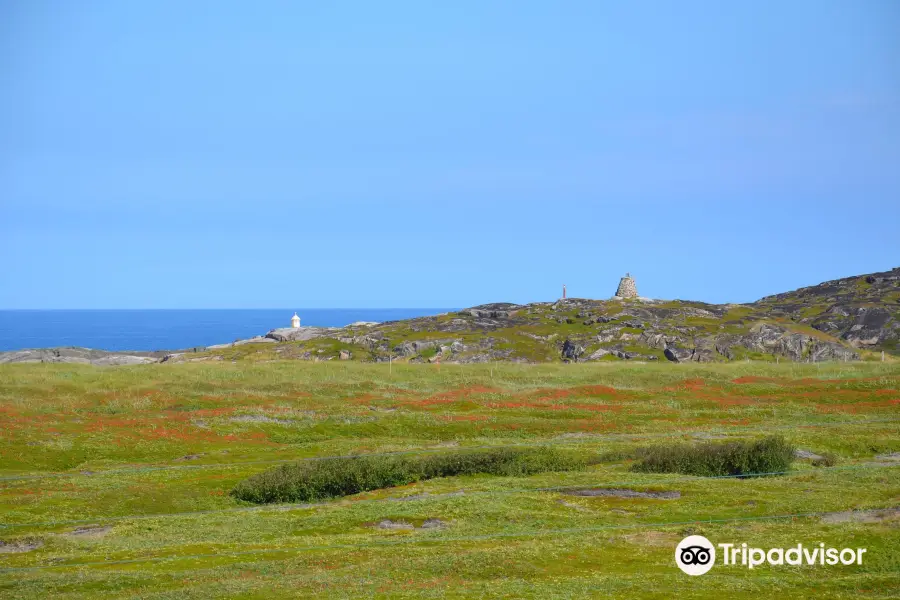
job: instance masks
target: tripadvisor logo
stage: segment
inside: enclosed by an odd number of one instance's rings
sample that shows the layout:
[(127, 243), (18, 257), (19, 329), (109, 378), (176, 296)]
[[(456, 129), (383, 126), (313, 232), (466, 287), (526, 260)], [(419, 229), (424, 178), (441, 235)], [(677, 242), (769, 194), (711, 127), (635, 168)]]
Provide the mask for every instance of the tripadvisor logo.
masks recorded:
[(677, 566), (688, 575), (695, 576), (704, 574), (710, 570), (715, 563), (716, 554), (714, 545), (704, 536), (696, 535), (691, 535), (682, 540), (677, 546), (675, 552), (675, 558)]
[(722, 543), (715, 545), (706, 538), (699, 535), (691, 535), (682, 540), (675, 548), (675, 563), (685, 573), (692, 576), (704, 575), (716, 564), (716, 547), (720, 550), (723, 566), (743, 566), (750, 569), (766, 564), (775, 566), (786, 565), (796, 566), (804, 564), (825, 566), (862, 564), (863, 554), (868, 550), (864, 548), (826, 548), (823, 542), (817, 546), (807, 547), (801, 544), (788, 548), (773, 548), (766, 550), (760, 548), (750, 547), (746, 544)]

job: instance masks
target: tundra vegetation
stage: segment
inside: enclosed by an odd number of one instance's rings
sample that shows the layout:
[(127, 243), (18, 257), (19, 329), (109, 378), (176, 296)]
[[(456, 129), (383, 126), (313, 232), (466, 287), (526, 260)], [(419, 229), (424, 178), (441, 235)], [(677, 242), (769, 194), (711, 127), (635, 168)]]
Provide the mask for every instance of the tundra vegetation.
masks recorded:
[(679, 473), (709, 477), (781, 475), (786, 473), (795, 457), (796, 449), (781, 436), (771, 436), (759, 441), (710, 442), (695, 444), (658, 445), (639, 450), (637, 454), (641, 459), (631, 467), (636, 472), (665, 473)]
[[(890, 598), (900, 589), (900, 428), (900, 366), (893, 362), (642, 364), (624, 361), (581, 364), (378, 364), (354, 362), (225, 362), (107, 367), (71, 364), (0, 364), (0, 596), (7, 598), (88, 598), (505, 597), (558, 598), (602, 596), (653, 597), (768, 597)], [(688, 534), (761, 547), (818, 546), (868, 548), (861, 566), (739, 569), (717, 566), (704, 576), (689, 579), (674, 566), (675, 545)], [(278, 477), (317, 485), (279, 487)], [(775, 470), (783, 475), (745, 477)]]

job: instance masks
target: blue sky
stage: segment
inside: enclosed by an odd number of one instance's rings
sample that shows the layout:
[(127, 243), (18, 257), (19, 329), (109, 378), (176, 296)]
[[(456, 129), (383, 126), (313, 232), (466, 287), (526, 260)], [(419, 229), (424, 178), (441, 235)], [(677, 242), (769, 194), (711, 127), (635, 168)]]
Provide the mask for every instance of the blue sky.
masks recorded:
[(553, 300), (567, 283), (570, 297), (608, 297), (625, 271), (634, 273), (643, 296), (741, 302), (838, 277), (900, 266), (900, 4), (891, 0), (758, 2), (230, 2), (9, 0), (0, 6), (0, 308), (117, 308), (466, 306), (485, 302)]

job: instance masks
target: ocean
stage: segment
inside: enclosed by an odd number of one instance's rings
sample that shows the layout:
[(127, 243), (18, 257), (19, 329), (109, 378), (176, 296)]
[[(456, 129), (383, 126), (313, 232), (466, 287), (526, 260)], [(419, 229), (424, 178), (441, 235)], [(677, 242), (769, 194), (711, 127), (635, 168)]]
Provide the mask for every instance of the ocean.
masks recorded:
[[(153, 310), (123, 309), (119, 310), (0, 310), (0, 351), (63, 346), (74, 346), (112, 351), (131, 350), (174, 350), (225, 343), (264, 334), (271, 329), (289, 326), (294, 309), (229, 309)], [(356, 321), (371, 321), (382, 322), (444, 313), (456, 309), (430, 308), (389, 308), (385, 309), (305, 309), (296, 311), (305, 326), (340, 327)]]

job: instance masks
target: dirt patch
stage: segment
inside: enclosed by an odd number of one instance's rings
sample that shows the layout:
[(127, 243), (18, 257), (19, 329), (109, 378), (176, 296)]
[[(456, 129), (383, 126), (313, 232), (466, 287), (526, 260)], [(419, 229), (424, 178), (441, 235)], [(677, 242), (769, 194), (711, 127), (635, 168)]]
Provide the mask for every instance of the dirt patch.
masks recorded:
[(900, 519), (900, 508), (896, 507), (892, 508), (854, 511), (849, 511), (830, 513), (822, 516), (821, 520), (826, 523), (845, 523), (849, 522), (866, 523), (873, 523), (896, 519)]
[(36, 539), (21, 539), (23, 540), (7, 541), (0, 540), (0, 553), (22, 553), (31, 551), (39, 548), (44, 545), (43, 541)]
[(726, 434), (713, 433), (703, 432), (700, 432), (693, 434), (692, 438), (703, 440), (713, 440), (726, 439), (730, 437)]
[(637, 544), (657, 547), (670, 546), (677, 542), (674, 535), (658, 531), (647, 531), (643, 532), (623, 535), (622, 538), (628, 542)]
[(446, 523), (440, 519), (432, 518), (433, 519), (428, 519), (423, 522), (420, 528), (423, 529), (432, 529), (445, 527)]
[(561, 499), (557, 501), (560, 505), (580, 511), (585, 512), (590, 512), (590, 509), (579, 505), (568, 502)]
[(414, 525), (410, 523), (402, 521), (397, 521), (386, 519), (377, 523), (376, 527), (380, 529), (395, 530), (411, 530), (416, 529)]
[(875, 459), (881, 461), (896, 461), (900, 462), (900, 452), (892, 452), (894, 453), (883, 454), (875, 456)]
[(795, 458), (803, 460), (818, 460), (823, 459), (823, 457), (810, 451), (799, 449), (795, 450)]
[(566, 495), (584, 497), (607, 497), (630, 498), (669, 499), (676, 499), (681, 497), (680, 491), (640, 491), (627, 489), (609, 488), (595, 488), (593, 489), (572, 490), (561, 492)]
[(78, 527), (65, 535), (72, 536), (95, 537), (100, 537), (112, 530), (112, 526), (88, 525), (90, 526), (84, 526)]
[(175, 461), (186, 461), (195, 460), (200, 458), (205, 455), (203, 454), (205, 453), (201, 453), (197, 454), (191, 454), (176, 458)]
[(236, 422), (270, 423), (275, 423), (283, 425), (288, 425), (292, 423), (290, 420), (271, 417), (264, 415), (238, 415), (240, 416), (231, 417), (229, 421)]
[(384, 519), (373, 525), (379, 529), (392, 530), (399, 530), (410, 531), (418, 529), (435, 529), (444, 527), (448, 523), (438, 518), (431, 518), (423, 520), (419, 526), (407, 521), (400, 520)]
[(435, 494), (433, 495), (426, 492), (419, 494), (407, 496), (389, 498), (390, 501), (403, 502), (414, 501), (426, 499), (439, 499), (452, 497), (456, 497), (464, 495), (464, 491), (459, 491), (443, 494)]
[(459, 442), (454, 440), (455, 441), (450, 441), (442, 442), (429, 446), (429, 448), (452, 448), (459, 447)]

